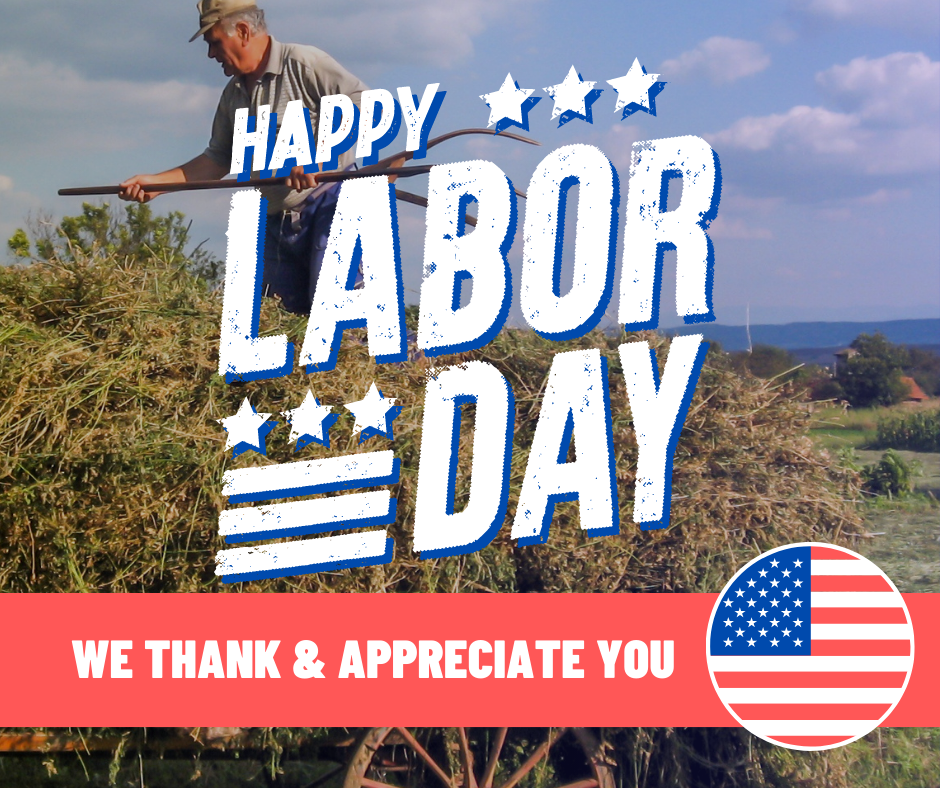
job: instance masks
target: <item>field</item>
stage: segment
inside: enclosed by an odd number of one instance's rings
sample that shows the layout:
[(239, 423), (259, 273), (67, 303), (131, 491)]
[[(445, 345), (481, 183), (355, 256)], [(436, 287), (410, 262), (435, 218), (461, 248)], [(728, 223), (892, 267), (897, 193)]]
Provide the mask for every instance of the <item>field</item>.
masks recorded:
[[(914, 479), (915, 495), (905, 499), (870, 498), (864, 508), (867, 537), (858, 539), (858, 551), (878, 564), (892, 579), (902, 592), (940, 592), (940, 453), (899, 450), (898, 455), (921, 471)], [(912, 412), (908, 404), (893, 407), (855, 410), (830, 407), (816, 413), (810, 432), (817, 443), (834, 455), (850, 451), (857, 465), (872, 465), (881, 458), (884, 451), (868, 448), (875, 440), (878, 421)], [(919, 409), (936, 409), (939, 405), (935, 401)]]

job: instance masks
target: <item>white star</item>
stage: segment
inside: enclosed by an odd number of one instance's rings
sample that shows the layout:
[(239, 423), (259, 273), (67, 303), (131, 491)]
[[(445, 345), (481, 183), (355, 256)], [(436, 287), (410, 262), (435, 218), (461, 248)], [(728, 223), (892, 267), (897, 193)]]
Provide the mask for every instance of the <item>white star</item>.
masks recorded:
[(779, 584), (777, 580), (773, 579), (775, 580), (771, 580), (771, 586), (775, 588), (776, 588), (778, 584)]
[(345, 408), (355, 414), (355, 421), (353, 435), (361, 433), (360, 443), (375, 434), (382, 434), (392, 440), (391, 418), (395, 417), (397, 413), (389, 417), (389, 412), (396, 402), (396, 398), (386, 398), (378, 390), (373, 382), (367, 395), (361, 400), (347, 404)]
[(777, 626), (779, 623), (780, 622), (776, 619), (772, 619), (771, 622), (772, 626)]
[(736, 592), (736, 594), (738, 597), (742, 597), (744, 595), (744, 591), (740, 589), (739, 588)]
[(762, 597), (766, 596), (767, 592), (765, 589), (761, 589), (760, 592), (759, 591), (761, 597)]
[(762, 628), (759, 632), (760, 635), (762, 636), (766, 636), (767, 632), (767, 630)]
[(563, 82), (553, 86), (543, 88), (554, 100), (552, 119), (556, 118), (566, 112), (571, 112), (583, 118), (587, 119), (588, 109), (586, 103), (586, 97), (593, 89), (596, 82), (592, 81), (583, 81), (573, 64)]
[(622, 77), (606, 81), (617, 91), (617, 103), (614, 111), (618, 112), (630, 105), (635, 105), (650, 113), (651, 107), (649, 92), (660, 74), (646, 74), (636, 57), (627, 74)]
[(794, 605), (797, 607), (800, 607), (802, 603), (803, 602), (799, 599), (795, 599), (794, 601)]
[(784, 589), (783, 592), (782, 591), (784, 597), (789, 597), (790, 593), (791, 593), (790, 590), (786, 589)]
[(754, 626), (756, 622), (755, 621), (754, 619), (751, 619), (747, 622), (749, 626)]
[(490, 109), (490, 113), (487, 128), (496, 124), (498, 129), (502, 121), (508, 120), (520, 126), (524, 125), (523, 105), (535, 89), (521, 89), (517, 85), (509, 72), (499, 90), (479, 96)]
[(756, 603), (756, 601), (752, 599), (747, 602), (749, 607), (753, 607)]
[(802, 585), (802, 581), (800, 580), (795, 580), (794, 582), (794, 586), (798, 588)]
[(785, 628), (782, 632), (783, 635), (785, 636), (789, 636), (790, 634), (790, 630), (787, 628)]
[(750, 639), (747, 641), (749, 646), (753, 646), (755, 645), (755, 641), (752, 639)]
[(739, 628), (736, 632), (736, 635), (740, 637), (741, 636), (743, 636), (743, 630)]
[(732, 624), (732, 620), (729, 618), (725, 620), (724, 623), (727, 626), (725, 627), (730, 627)]
[(739, 617), (743, 617), (743, 613), (744, 613), (743, 609), (737, 609), (739, 610), (735, 611), (737, 616)]
[(802, 562), (801, 560), (797, 560), (795, 561), (794, 562), (794, 566), (798, 568), (802, 566)]
[(785, 609), (783, 612), (783, 614), (785, 617), (789, 617), (791, 611), (789, 609)]
[(730, 647), (732, 645), (732, 641), (730, 639), (726, 639), (723, 643), (727, 646), (725, 647)]
[(246, 397), (235, 415), (217, 420), (224, 427), (228, 434), (225, 449), (234, 448), (233, 457), (237, 457), (241, 453), (248, 450), (254, 450), (266, 455), (264, 440), (265, 436), (277, 423), (265, 424), (271, 413), (257, 413)]
[(332, 411), (332, 406), (322, 405), (309, 389), (302, 403), (299, 407), (282, 412), (291, 425), (290, 441), (297, 440), (296, 450), (302, 448), (310, 442), (315, 441), (329, 448), (329, 428), (336, 417), (330, 418)]
[(794, 646), (795, 646), (799, 647), (802, 643), (803, 642), (801, 639), (797, 638), (794, 642)]
[(783, 576), (788, 578), (790, 574), (790, 570), (784, 570), (782, 574)]
[(793, 622), (795, 626), (800, 627), (802, 622), (800, 619), (797, 619)]
[(732, 600), (728, 599), (727, 598), (724, 602), (725, 606), (730, 607), (732, 606)]
[(759, 611), (761, 617), (765, 617), (768, 611), (766, 609), (762, 609)]
[(772, 599), (770, 603), (772, 607), (777, 607), (779, 603), (778, 604), (778, 600), (774, 599)]
[(748, 582), (748, 586), (753, 588), (756, 582), (752, 579), (751, 578)]
[(770, 562), (771, 564), (771, 566), (775, 568), (778, 566), (779, 562), (775, 559), (774, 559)]
[(772, 639), (771, 643), (773, 647), (774, 646), (777, 646), (779, 642), (777, 639)]
[(761, 569), (759, 573), (762, 578), (767, 576), (767, 571), (763, 569)]

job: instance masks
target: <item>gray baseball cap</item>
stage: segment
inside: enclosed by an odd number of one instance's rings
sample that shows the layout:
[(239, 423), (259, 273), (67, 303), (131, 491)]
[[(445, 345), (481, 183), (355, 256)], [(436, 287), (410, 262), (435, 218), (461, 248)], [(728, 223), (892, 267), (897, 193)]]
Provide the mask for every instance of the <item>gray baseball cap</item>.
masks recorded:
[(224, 18), (232, 14), (257, 7), (253, 0), (200, 0), (195, 4), (200, 16), (200, 28), (191, 38), (190, 43), (203, 35), (217, 23)]

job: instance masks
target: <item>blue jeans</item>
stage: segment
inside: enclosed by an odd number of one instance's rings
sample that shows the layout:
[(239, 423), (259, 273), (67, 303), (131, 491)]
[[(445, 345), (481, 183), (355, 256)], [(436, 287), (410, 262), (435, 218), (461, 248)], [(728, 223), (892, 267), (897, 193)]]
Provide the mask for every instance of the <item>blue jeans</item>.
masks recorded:
[[(329, 237), (330, 229), (340, 191), (340, 183), (316, 195), (311, 195), (293, 211), (267, 215), (263, 261), (262, 293), (267, 296), (279, 295), (285, 308), (296, 314), (309, 314)], [(357, 273), (356, 288), (362, 287), (362, 270)]]

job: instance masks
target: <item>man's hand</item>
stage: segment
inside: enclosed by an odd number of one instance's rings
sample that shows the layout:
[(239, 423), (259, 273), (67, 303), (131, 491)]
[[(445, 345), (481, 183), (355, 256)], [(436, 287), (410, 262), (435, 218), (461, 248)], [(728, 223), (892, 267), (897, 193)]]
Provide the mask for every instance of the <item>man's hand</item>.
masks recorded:
[(145, 203), (164, 193), (158, 190), (151, 190), (145, 191), (142, 186), (147, 185), (221, 179), (227, 172), (227, 167), (218, 164), (204, 154), (200, 155), (184, 164), (157, 174), (143, 174), (132, 177), (119, 184), (120, 188), (119, 197), (124, 200), (135, 201)]
[(287, 186), (299, 192), (311, 189), (317, 186), (317, 175), (320, 173), (305, 173), (303, 166), (294, 166), (291, 170), (286, 182)]
[(141, 203), (146, 203), (163, 192), (143, 190), (142, 186), (163, 182), (158, 175), (136, 175), (119, 184), (120, 188), (119, 196), (121, 200), (134, 201)]

